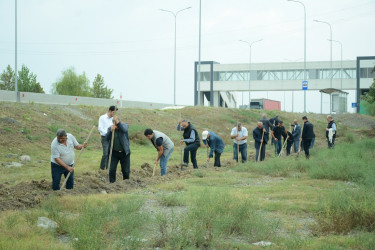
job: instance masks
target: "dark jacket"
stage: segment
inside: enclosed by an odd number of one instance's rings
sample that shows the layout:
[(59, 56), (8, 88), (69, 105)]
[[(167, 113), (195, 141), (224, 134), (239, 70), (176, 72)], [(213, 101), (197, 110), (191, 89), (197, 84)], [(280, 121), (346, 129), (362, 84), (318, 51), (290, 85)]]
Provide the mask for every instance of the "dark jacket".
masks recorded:
[(272, 118), (269, 120), (270, 122), (273, 126), (273, 128), (277, 126), (278, 126), (279, 121), (278, 117), (273, 117), (275, 118)]
[[(121, 146), (122, 146), (126, 154), (129, 154), (130, 152), (129, 142), (128, 131), (128, 124), (120, 122), (120, 123), (117, 124), (118, 128), (119, 128), (118, 133), (119, 138)], [(105, 136), (105, 138), (109, 141), (111, 141), (112, 136), (111, 127), (112, 126), (110, 126), (107, 131), (107, 133)]]
[(294, 140), (294, 138), (291, 132), (287, 131), (286, 132), (288, 136), (287, 142), (288, 141), (289, 142), (293, 142)]
[[(332, 120), (328, 123), (327, 127), (328, 129), (332, 128), (332, 125), (335, 124), (336, 124), (336, 128), (337, 130), (337, 125), (334, 120)], [(327, 130), (326, 133), (326, 138), (328, 139), (329, 132)], [(333, 134), (333, 138), (337, 137), (336, 136), (336, 132), (337, 132), (336, 130)]]
[(262, 119), (259, 121), (263, 123), (263, 129), (264, 127), (267, 131), (268, 133), (270, 129), (272, 130), (274, 128), (272, 123), (268, 120), (263, 118), (264, 119)]
[(203, 142), (205, 145), (208, 144), (210, 148), (209, 158), (212, 158), (213, 156), (213, 152), (215, 152), (215, 151), (221, 154), (224, 151), (225, 145), (222, 139), (217, 135), (213, 132), (209, 131), (210, 136), (207, 140), (203, 140)]
[[(259, 149), (260, 147), (263, 131), (263, 127), (262, 129), (259, 129), (257, 126), (253, 131), (254, 145), (256, 149)], [(269, 139), (269, 131), (268, 133), (267, 129), (263, 136), (263, 144), (267, 144), (267, 143)]]
[(301, 126), (299, 124), (295, 125), (293, 123), (292, 127), (294, 125), (293, 131), (292, 133), (294, 140), (297, 140), (295, 141), (299, 140), (300, 136), (301, 138)]
[(195, 140), (196, 141), (192, 142), (187, 143), (186, 141), (186, 145), (190, 145), (194, 143), (200, 145), (200, 140), (199, 135), (197, 131), (193, 125), (189, 122), (187, 123), (189, 124), (185, 129), (181, 127), (181, 128), (184, 132), (183, 133), (183, 138), (186, 139), (190, 138), (191, 132), (194, 131), (195, 136)]
[(274, 136), (275, 137), (279, 140), (281, 140), (281, 137), (282, 135), (285, 141), (286, 136), (284, 132), (285, 131), (285, 127), (284, 126), (278, 127), (280, 126), (276, 126), (273, 128)]
[(308, 121), (307, 120), (304, 124), (302, 134), (302, 139), (305, 140), (312, 140), (315, 136), (313, 128), (313, 124), (312, 124)]

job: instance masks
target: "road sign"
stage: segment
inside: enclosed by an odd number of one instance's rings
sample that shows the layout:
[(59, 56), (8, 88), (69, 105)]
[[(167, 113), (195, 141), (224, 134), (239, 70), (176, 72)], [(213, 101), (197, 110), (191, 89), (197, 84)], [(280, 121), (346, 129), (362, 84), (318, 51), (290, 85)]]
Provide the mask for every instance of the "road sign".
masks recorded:
[(308, 90), (308, 81), (303, 81), (302, 84), (302, 90)]
[(352, 108), (356, 108), (357, 107), (357, 103), (352, 103)]

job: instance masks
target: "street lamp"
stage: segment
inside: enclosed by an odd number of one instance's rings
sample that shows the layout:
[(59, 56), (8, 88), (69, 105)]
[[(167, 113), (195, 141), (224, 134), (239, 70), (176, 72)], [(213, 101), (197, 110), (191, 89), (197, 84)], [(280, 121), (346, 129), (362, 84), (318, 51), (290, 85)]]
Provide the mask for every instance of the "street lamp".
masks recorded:
[[(305, 6), (302, 2), (295, 0), (289, 0), (287, 1), (294, 2), (298, 3), (302, 5), (304, 9), (304, 81), (308, 80), (307, 79), (306, 72), (306, 10)], [(304, 113), (306, 113), (306, 90), (304, 90)], [(292, 113), (294, 110), (294, 95), (292, 91)]]
[(176, 105), (176, 21), (178, 13), (191, 8), (192, 7), (189, 7), (182, 9), (176, 12), (173, 12), (168, 10), (162, 9), (158, 9), (161, 11), (167, 12), (172, 14), (174, 16), (175, 24), (175, 29), (174, 46), (174, 105)]
[[(332, 28), (330, 24), (330, 23), (323, 21), (317, 20), (313, 20), (313, 21), (326, 24), (329, 26), (330, 30), (330, 40), (329, 38), (330, 42), (330, 88), (332, 88), (332, 77), (333, 73), (332, 62)], [(331, 113), (332, 107), (331, 108), (332, 104), (331, 95), (330, 93), (330, 108), (329, 113)]]
[(15, 0), (15, 90), (16, 102), (18, 102), (18, 80), (17, 63), (17, 0)]
[[(198, 75), (197, 79), (198, 83), (197, 89), (198, 93), (198, 106), (202, 105), (201, 104), (200, 97), (200, 89), (201, 65), (201, 0), (199, 2), (199, 46), (198, 51), (199, 49), (198, 64)], [(211, 102), (213, 101), (213, 97), (210, 97)], [(212, 81), (214, 80), (212, 79), (211, 79)]]
[(264, 39), (259, 39), (261, 40), (257, 40), (250, 43), (246, 41), (242, 40), (238, 40), (241, 42), (246, 43), (249, 47), (250, 52), (249, 53), (249, 71), (248, 86), (249, 94), (248, 92), (249, 98), (249, 110), (250, 108), (251, 99), (250, 96), (250, 90), (251, 74), (251, 53), (252, 45), (255, 43), (262, 41)]
[(342, 91), (343, 86), (342, 88), (342, 83), (343, 77), (342, 79), (343, 73), (343, 68), (342, 64), (343, 56), (343, 49), (342, 42), (341, 42), (337, 40), (331, 40), (334, 42), (339, 43), (341, 50), (341, 63), (340, 61), (341, 66), (339, 67), (341, 67), (340, 74), (340, 79), (341, 83), (340, 81), (341, 85), (340, 88)]

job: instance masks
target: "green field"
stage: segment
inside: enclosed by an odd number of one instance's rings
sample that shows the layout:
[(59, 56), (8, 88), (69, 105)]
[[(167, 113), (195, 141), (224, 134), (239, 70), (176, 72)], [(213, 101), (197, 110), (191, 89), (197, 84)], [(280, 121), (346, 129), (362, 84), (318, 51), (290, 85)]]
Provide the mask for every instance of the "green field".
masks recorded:
[[(265, 162), (255, 164), (253, 142), (248, 145), (249, 161), (244, 164), (235, 164), (232, 159), (232, 147), (229, 134), (236, 121), (241, 121), (251, 132), (261, 115), (260, 111), (253, 111), (207, 108), (186, 108), (181, 110), (157, 110), (123, 109), (119, 111), (121, 120), (130, 123), (131, 151), (132, 183), (119, 181), (118, 186), (126, 190), (105, 194), (96, 189), (84, 194), (41, 190), (44, 195), (38, 204), (31, 207), (8, 209), (0, 212), (0, 249), (147, 249), (152, 248), (179, 249), (207, 248), (212, 249), (259, 249), (263, 247), (252, 244), (263, 241), (271, 243), (269, 249), (375, 249), (375, 146), (373, 118), (359, 115), (345, 115), (337, 118), (339, 132), (336, 149), (327, 150), (324, 136), (325, 120), (323, 115), (310, 114), (317, 138), (309, 161), (302, 154), (278, 158), (272, 155), (273, 150), (269, 147)], [(26, 193), (31, 182), (45, 179), (50, 185), (49, 147), (55, 131), (61, 127), (65, 128), (82, 142), (105, 108), (0, 103), (1, 163), (18, 160), (6, 156), (10, 154), (29, 154), (32, 160), (20, 168), (0, 167), (0, 195), (4, 203), (10, 191), (22, 187)], [(181, 177), (171, 166), (180, 164), (180, 153), (177, 144), (181, 134), (174, 129), (179, 116), (190, 119), (200, 132), (204, 129), (212, 130), (224, 139), (226, 147), (223, 157), (224, 166), (219, 170), (205, 164), (206, 151), (203, 147), (198, 150), (199, 170), (190, 170)], [(147, 126), (169, 134), (176, 146), (169, 165), (170, 177), (139, 177), (142, 163), (152, 164), (157, 152), (143, 136), (143, 131)], [(101, 150), (98, 133), (95, 133), (76, 167), (77, 191), (80, 187), (79, 179), (98, 172)], [(47, 217), (57, 223), (57, 229), (52, 231), (37, 227), (37, 219), (42, 216)], [(301, 114), (280, 113), (281, 119), (290, 124), (295, 117), (300, 120)], [(143, 181), (141, 185), (131, 189), (126, 189), (127, 185), (133, 184), (137, 181)], [(4, 118), (10, 118), (22, 124), (7, 123)], [(276, 113), (268, 112), (268, 117)]]

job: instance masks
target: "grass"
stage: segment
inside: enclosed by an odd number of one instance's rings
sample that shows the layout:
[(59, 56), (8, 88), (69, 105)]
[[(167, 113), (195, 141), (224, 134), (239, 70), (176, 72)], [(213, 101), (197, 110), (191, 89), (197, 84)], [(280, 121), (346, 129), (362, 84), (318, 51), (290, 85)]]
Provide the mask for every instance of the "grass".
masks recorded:
[[(4, 211), (0, 213), (0, 249), (145, 249), (158, 247), (167, 249), (176, 248), (242, 249), (257, 248), (251, 244), (258, 241), (270, 241), (272, 249), (372, 249), (375, 243), (374, 217), (375, 205), (375, 173), (373, 168), (375, 140), (358, 136), (358, 131), (348, 126), (342, 126), (335, 150), (327, 150), (324, 138), (325, 116), (310, 115), (316, 129), (317, 138), (316, 145), (308, 162), (303, 155), (278, 158), (268, 155), (265, 162), (255, 163), (249, 156), (249, 162), (235, 166), (213, 170), (212, 163), (208, 168), (200, 164), (206, 161), (206, 151), (203, 147), (196, 152), (200, 169), (194, 170), (190, 178), (165, 181), (123, 194), (112, 194), (51, 196), (39, 206), (31, 209), (15, 211)], [(55, 132), (60, 126), (75, 136), (79, 142), (83, 142), (97, 117), (106, 111), (88, 106), (70, 106), (93, 120), (88, 121), (76, 115), (69, 115), (62, 108), (36, 104), (32, 105), (0, 103), (1, 117), (10, 117), (23, 123), (23, 127), (28, 129), (27, 135), (42, 135), (39, 140), (30, 140), (20, 132), (21, 128), (10, 124), (11, 134), (3, 133), (3, 141), (0, 145), (0, 161), (6, 161), (5, 153), (29, 154), (33, 160), (42, 161), (31, 168), (27, 162), (22, 169), (0, 168), (0, 183), (16, 184), (26, 180), (50, 179), (50, 143)], [(120, 119), (130, 124), (131, 168), (139, 168), (144, 162), (153, 163), (157, 153), (155, 149), (142, 133), (148, 127), (162, 131), (169, 135), (175, 143), (175, 149), (170, 159), (170, 165), (178, 165), (180, 161), (179, 140), (182, 134), (174, 129), (179, 116), (192, 120), (197, 129), (208, 128), (221, 136), (227, 145), (222, 156), (222, 161), (232, 160), (232, 142), (228, 135), (237, 120), (243, 121), (250, 132), (262, 113), (255, 111), (189, 107), (182, 110), (168, 110), (164, 111), (132, 109), (120, 110)], [(76, 175), (98, 170), (101, 156), (100, 135), (94, 132), (87, 148), (76, 167)], [(38, 228), (37, 221), (42, 215), (57, 222), (59, 226), (55, 232)], [(281, 119), (285, 121), (291, 120), (297, 115), (280, 112)], [(249, 141), (248, 153), (254, 155), (253, 144)], [(67, 237), (68, 243), (58, 241), (61, 236)], [(276, 115), (273, 111), (267, 112), (268, 118)], [(25, 118), (32, 117), (32, 121)]]

